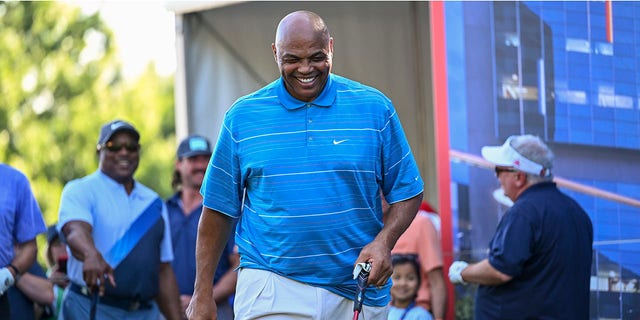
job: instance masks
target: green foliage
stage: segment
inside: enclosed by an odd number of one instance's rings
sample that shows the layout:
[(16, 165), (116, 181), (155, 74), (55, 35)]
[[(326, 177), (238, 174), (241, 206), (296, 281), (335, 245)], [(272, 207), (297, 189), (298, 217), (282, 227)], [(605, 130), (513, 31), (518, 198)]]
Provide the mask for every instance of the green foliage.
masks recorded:
[(474, 311), (474, 300), (475, 294), (477, 290), (477, 285), (470, 284), (470, 285), (456, 285), (455, 304), (455, 319), (460, 320), (469, 320), (473, 319)]
[(152, 64), (137, 80), (130, 82), (121, 77), (121, 67), (117, 61), (112, 33), (97, 13), (86, 17), (79, 9), (61, 2), (0, 2), (0, 108), (0, 162), (7, 163), (21, 170), (30, 178), (34, 192), (48, 224), (56, 222), (61, 190), (68, 181), (87, 175), (97, 169), (96, 144), (101, 125), (113, 119), (122, 119), (132, 122), (141, 133), (142, 155), (136, 178), (165, 197), (171, 193), (170, 183), (176, 146), (173, 111), (173, 79), (158, 76)]

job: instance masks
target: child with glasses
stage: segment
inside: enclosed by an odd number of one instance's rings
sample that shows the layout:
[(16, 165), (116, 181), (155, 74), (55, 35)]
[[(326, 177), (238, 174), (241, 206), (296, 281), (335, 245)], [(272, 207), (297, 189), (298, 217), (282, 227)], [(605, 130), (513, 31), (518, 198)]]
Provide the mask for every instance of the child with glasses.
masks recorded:
[(392, 259), (393, 273), (391, 277), (393, 283), (391, 289), (391, 293), (392, 299), (388, 317), (388, 320), (433, 320), (431, 314), (424, 308), (416, 304), (416, 299), (421, 280), (420, 279), (420, 266), (416, 255), (393, 254)]

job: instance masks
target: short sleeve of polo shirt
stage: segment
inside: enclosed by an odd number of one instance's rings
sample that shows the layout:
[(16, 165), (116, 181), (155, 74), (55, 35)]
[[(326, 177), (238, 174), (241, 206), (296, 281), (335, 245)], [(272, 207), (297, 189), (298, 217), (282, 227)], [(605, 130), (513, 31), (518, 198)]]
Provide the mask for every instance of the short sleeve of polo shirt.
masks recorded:
[(517, 203), (503, 216), (503, 217), (491, 242), (489, 257), (489, 262), (494, 268), (503, 273), (513, 277), (518, 275), (522, 272), (524, 264), (532, 255), (531, 248), (534, 235), (534, 225), (527, 213), (531, 210), (525, 203)]
[(46, 227), (38, 204), (31, 190), (30, 184), (25, 176), (20, 175), (21, 178), (16, 181), (18, 188), (17, 208), (16, 213), (16, 227), (14, 230), (14, 237), (18, 243), (22, 243), (33, 240), (40, 233), (46, 231)]
[(171, 230), (170, 223), (168, 215), (168, 211), (166, 206), (163, 202), (161, 215), (165, 226), (163, 234), (163, 238), (161, 244), (161, 253), (160, 258), (161, 262), (171, 262), (174, 258), (172, 241), (171, 240)]
[(423, 183), (418, 168), (407, 140), (398, 115), (390, 101), (387, 106), (388, 108), (388, 117), (387, 122), (381, 131), (382, 147), (382, 157), (383, 161), (382, 166), (382, 189), (386, 199), (389, 203), (393, 203), (411, 198), (420, 193), (423, 189)]
[[(201, 188), (201, 193), (203, 196), (203, 205), (208, 208), (215, 210), (232, 217), (236, 218), (240, 216), (244, 182), (241, 175), (241, 170), (236, 151), (237, 144), (232, 135), (230, 128), (228, 113), (224, 120), (212, 155)], [(221, 198), (221, 194), (226, 196)]]
[(75, 180), (70, 182), (64, 187), (62, 192), (59, 212), (59, 216), (57, 228), (59, 232), (65, 224), (70, 221), (82, 221), (88, 223), (89, 225), (93, 225), (93, 218), (91, 212), (92, 194), (83, 191), (83, 184), (78, 182), (82, 180)]

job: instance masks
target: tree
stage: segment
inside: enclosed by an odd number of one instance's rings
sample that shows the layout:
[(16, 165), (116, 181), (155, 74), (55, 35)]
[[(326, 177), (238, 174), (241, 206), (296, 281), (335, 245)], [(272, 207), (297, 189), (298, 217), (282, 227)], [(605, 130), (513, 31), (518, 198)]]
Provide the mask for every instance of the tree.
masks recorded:
[(112, 33), (97, 14), (86, 16), (77, 8), (58, 2), (0, 2), (0, 115), (0, 161), (19, 168), (30, 178), (36, 196), (48, 224), (56, 222), (61, 190), (67, 182), (95, 171), (97, 167), (96, 145), (101, 124), (117, 118), (132, 122), (141, 133), (142, 155), (136, 178), (166, 197), (172, 192), (170, 184), (176, 145), (173, 112), (173, 79), (158, 76), (152, 64), (138, 80), (130, 82), (122, 78), (121, 67), (117, 60)]

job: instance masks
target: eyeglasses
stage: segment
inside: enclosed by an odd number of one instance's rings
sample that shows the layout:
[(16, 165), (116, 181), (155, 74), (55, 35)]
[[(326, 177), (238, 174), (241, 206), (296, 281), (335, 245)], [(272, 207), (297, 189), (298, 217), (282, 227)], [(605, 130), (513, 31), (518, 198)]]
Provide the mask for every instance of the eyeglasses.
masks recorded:
[(116, 144), (111, 141), (108, 141), (108, 142), (102, 145), (100, 145), (101, 149), (104, 148), (111, 152), (117, 152), (123, 149), (124, 147), (127, 151), (131, 152), (135, 152), (139, 151), (141, 147), (139, 143), (130, 143)]
[(512, 168), (496, 167), (495, 168), (495, 174), (497, 178), (502, 172), (514, 172), (518, 171)]

